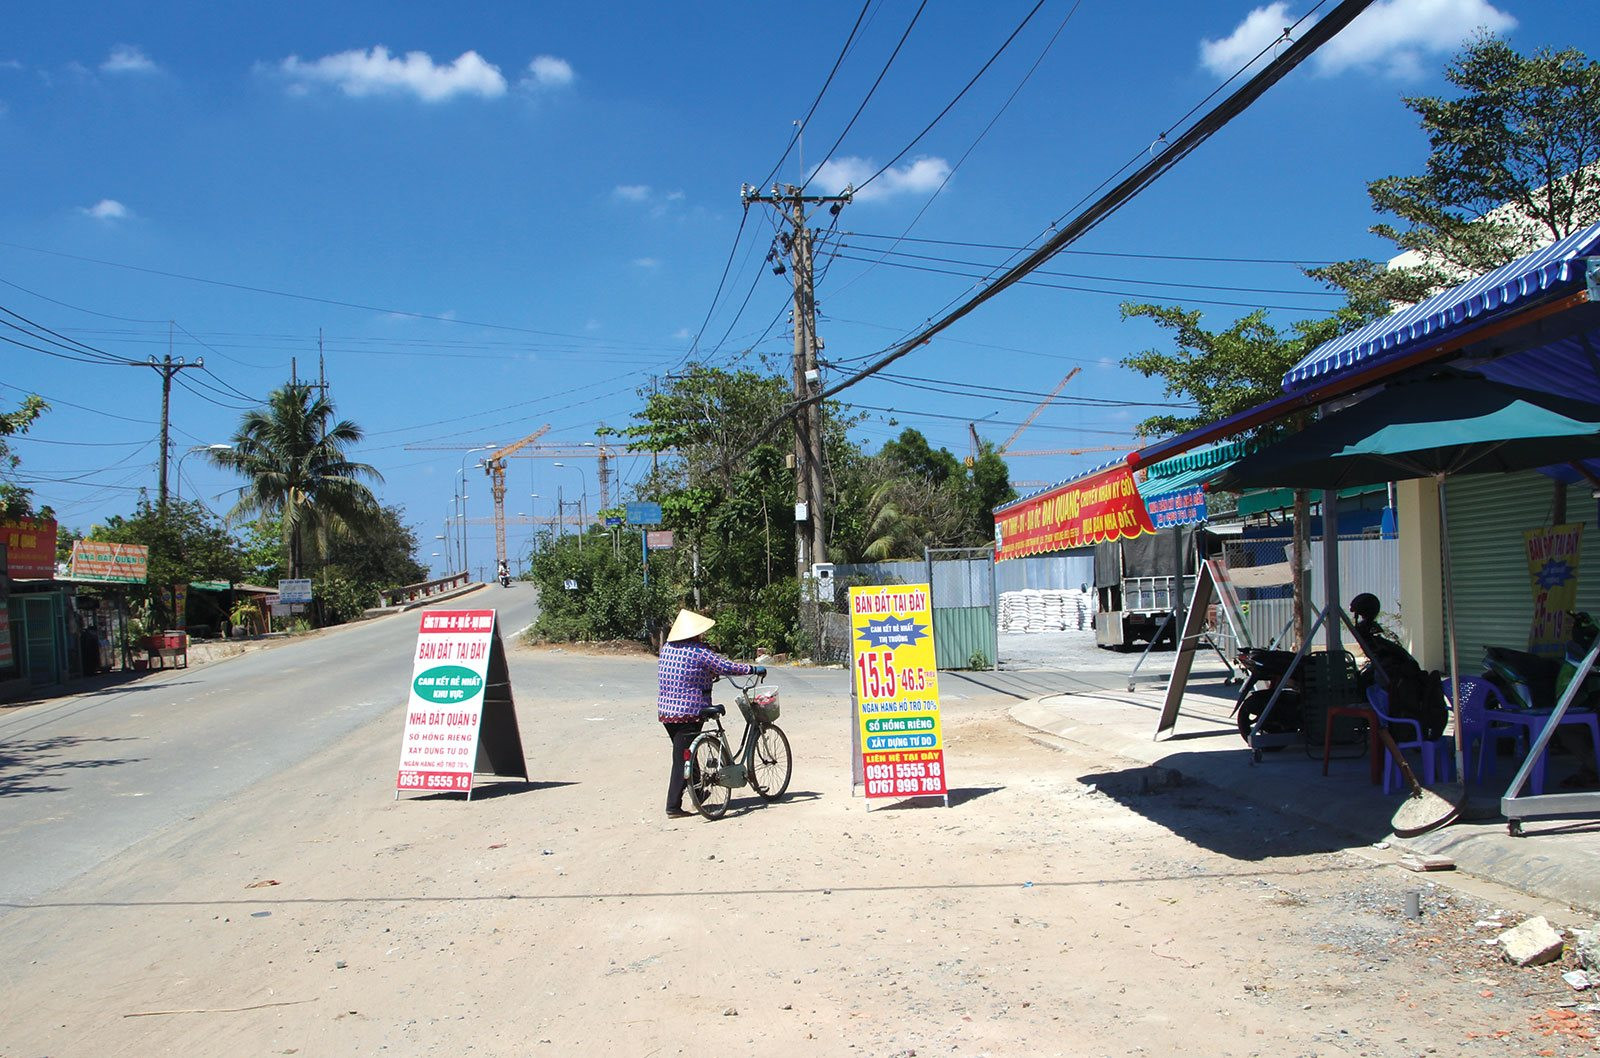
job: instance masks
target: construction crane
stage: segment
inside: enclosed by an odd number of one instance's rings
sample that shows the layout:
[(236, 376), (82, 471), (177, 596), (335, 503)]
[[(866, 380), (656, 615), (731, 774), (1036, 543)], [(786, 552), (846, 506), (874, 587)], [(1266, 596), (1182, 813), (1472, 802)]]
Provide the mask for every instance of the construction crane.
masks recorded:
[[(1075, 367), (1064, 377), (1048, 395), (1035, 406), (1013, 433), (995, 452), (1000, 455), (1007, 455), (1009, 448), (1055, 398), (1067, 384), (1081, 369)], [(971, 455), (964, 461), (964, 465), (969, 469), (975, 466), (976, 460), (981, 451), (981, 442), (974, 422), (969, 422), (968, 426), (971, 446)]]
[(551, 426), (547, 424), (528, 436), (490, 454), (484, 461), (485, 472), (490, 477), (496, 545), (497, 568), (507, 562), (506, 535), (504, 500), (506, 491), (505, 478), (505, 460), (530, 444), (549, 430)]
[(1071, 456), (1103, 452), (1126, 451), (1132, 446), (1125, 444), (1123, 445), (1113, 445), (1099, 446), (1076, 449), (1061, 449), (1010, 451), (1006, 453), (1006, 457)]
[(1074, 367), (1039, 404), (1035, 406), (1013, 433), (997, 450), (998, 454), (1006, 455), (1010, 447), (1075, 376), (1080, 372), (1082, 368)]
[[(497, 560), (506, 558), (504, 534), (504, 460), (508, 458), (538, 458), (561, 459), (594, 458), (598, 460), (597, 479), (602, 507), (610, 502), (611, 482), (611, 462), (619, 453), (602, 443), (592, 442), (535, 445), (530, 443), (551, 429), (547, 426), (511, 445), (498, 449), (483, 461), (486, 473), (490, 476), (496, 519)], [(450, 450), (455, 451), (482, 449), (483, 445), (461, 444), (427, 445), (405, 445), (408, 451)], [(579, 524), (557, 518), (546, 524)]]

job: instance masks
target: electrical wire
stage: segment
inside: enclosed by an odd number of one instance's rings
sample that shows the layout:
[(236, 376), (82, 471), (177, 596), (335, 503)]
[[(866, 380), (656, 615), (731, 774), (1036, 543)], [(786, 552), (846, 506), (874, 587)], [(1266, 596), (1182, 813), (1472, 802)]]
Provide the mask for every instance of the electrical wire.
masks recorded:
[(1038, 0), (1002, 44), (934, 118), (904, 147), (885, 164), (853, 190), (860, 192), (880, 177), (913, 148), (943, 119), (1001, 56), (1043, 6), (1046, 0)]
[[(1335, 262), (1310, 258), (1251, 258), (1225, 257), (1063, 249), (1059, 255), (1122, 258), (1199, 263), (1216, 263), (1262, 265), (1322, 266)], [(840, 233), (843, 238), (862, 238), (964, 248), (1002, 250), (1014, 254), (1031, 252), (1032, 247), (1019, 247), (1001, 244), (939, 239), (919, 237), (885, 235), (846, 230)]]
[(38, 396), (52, 406), (58, 405), (75, 409), (106, 417), (136, 424), (152, 426), (158, 425), (155, 420), (138, 419), (94, 408), (44, 394), (35, 390), (31, 390), (0, 382), (0, 388), (10, 389), (20, 393), (31, 393)]
[[(891, 54), (884, 64), (873, 84), (848, 122), (813, 173), (820, 172), (843, 141), (870, 101), (894, 62), (927, 5), (928, 0), (922, 0)], [(812, 178), (808, 177), (800, 189), (801, 194), (809, 187)]]
[(1190, 126), (1179, 138), (1077, 216), (1038, 249), (936, 321), (931, 322), (883, 357), (845, 380), (791, 404), (786, 412), (768, 425), (762, 436), (769, 435), (782, 419), (854, 385), (922, 345), (1022, 279), (1052, 257), (1054, 253), (1091, 230), (1222, 128), (1267, 90), (1369, 6), (1374, 0), (1342, 0), (1341, 4), (1214, 109)]
[(874, 0), (866, 0), (861, 9), (834, 63), (806, 114), (794, 127), (790, 140), (779, 159), (767, 176), (756, 185), (759, 189), (768, 186), (781, 168), (806, 128), (843, 62), (849, 53), (856, 36)]
[[(1011, 281), (1017, 285), (1084, 293), (1098, 294), (1123, 298), (1145, 298), (1151, 301), (1255, 309), (1276, 309), (1295, 312), (1331, 314), (1339, 310), (1335, 307), (1315, 307), (1267, 304), (1256, 302), (1239, 302), (1211, 299), (1166, 297), (1154, 294), (1111, 289), (1105, 289), (1019, 278)], [(989, 274), (938, 268), (897, 261), (875, 260), (840, 253), (842, 260), (856, 261), (921, 272), (964, 278), (984, 278)], [(1034, 269), (1030, 274), (1048, 274)], [(1170, 284), (1176, 286), (1190, 286), (1187, 284)]]

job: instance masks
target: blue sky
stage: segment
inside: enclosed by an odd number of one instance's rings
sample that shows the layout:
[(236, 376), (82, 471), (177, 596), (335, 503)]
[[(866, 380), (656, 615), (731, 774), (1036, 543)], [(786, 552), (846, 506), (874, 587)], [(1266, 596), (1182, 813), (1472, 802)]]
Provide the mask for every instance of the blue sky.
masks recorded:
[[(355, 454), (383, 471), (381, 491), (434, 544), (465, 458), (473, 517), (489, 515), (488, 491), (465, 453), (407, 446), (507, 443), (550, 423), (546, 441), (591, 441), (596, 424), (627, 425), (643, 387), (689, 355), (720, 365), (788, 355), (788, 282), (766, 266), (776, 215), (755, 205), (741, 228), (740, 185), (775, 177), (832, 192), (906, 154), (842, 212), (825, 242), (818, 287), (825, 360), (847, 365), (892, 344), (972, 291), (972, 263), (995, 264), (1075, 210), (1311, 5), (1046, 0), (982, 77), (922, 139), (912, 142), (1027, 17), (1036, 0), (966, 3), (873, 2), (795, 151), (784, 152), (864, 8), (855, 0), (809, 4), (801, 19), (726, 3), (391, 5), (53, 3), (9, 12), (0, 64), (0, 307), (114, 357), (205, 356), (173, 392), (174, 453), (229, 438), (242, 406), (299, 372), (315, 375), (320, 329), (334, 401), (369, 434)], [(1401, 96), (1446, 92), (1439, 69), (1476, 26), (1495, 28), (1522, 50), (1572, 46), (1600, 56), (1600, 29), (1565, 5), (1529, 0), (1382, 0), (1313, 59), (1036, 277), (1054, 286), (1016, 286), (892, 369), (843, 395), (871, 415), (859, 436), (872, 449), (908, 425), (965, 455), (968, 419), (998, 443), (1072, 367), (1083, 369), (1013, 447), (1018, 450), (1130, 447), (1129, 427), (1148, 411), (1100, 401), (1161, 401), (1160, 388), (1117, 365), (1123, 356), (1163, 340), (1150, 324), (1118, 320), (1123, 299), (1188, 303), (1219, 327), (1261, 304), (1284, 324), (1330, 305), (1293, 264), (1389, 254), (1369, 233), (1368, 180), (1419, 170), (1427, 146)], [(0, 345), (0, 405), (38, 391), (54, 408), (14, 449), (37, 499), (77, 529), (132, 508), (138, 487), (154, 488), (160, 378), (150, 369), (85, 363)], [(513, 460), (508, 512), (551, 516), (557, 488), (597, 503), (595, 465)], [(226, 510), (236, 483), (194, 454), (182, 462), (182, 492)], [(1013, 479), (1055, 481), (1109, 457), (1017, 457)], [(493, 553), (490, 528), (473, 528), (473, 563)], [(622, 459), (625, 482), (645, 463)]]

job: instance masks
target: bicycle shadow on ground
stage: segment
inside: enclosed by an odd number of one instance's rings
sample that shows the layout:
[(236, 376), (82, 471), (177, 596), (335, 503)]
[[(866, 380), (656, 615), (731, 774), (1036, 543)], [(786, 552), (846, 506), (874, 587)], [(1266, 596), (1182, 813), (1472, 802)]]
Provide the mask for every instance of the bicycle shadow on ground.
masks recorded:
[(806, 790), (807, 791), (789, 791), (776, 800), (768, 801), (757, 796), (742, 797), (730, 801), (727, 815), (732, 816), (742, 815), (757, 810), (779, 807), (786, 803), (819, 800), (823, 795), (818, 792)]
[[(470, 801), (479, 801), (577, 785), (576, 781), (531, 781), (526, 783), (514, 778), (491, 780), (485, 785), (474, 788), (471, 792)], [(467, 793), (456, 791), (439, 791), (405, 799), (419, 801), (452, 800), (463, 801), (468, 799)]]

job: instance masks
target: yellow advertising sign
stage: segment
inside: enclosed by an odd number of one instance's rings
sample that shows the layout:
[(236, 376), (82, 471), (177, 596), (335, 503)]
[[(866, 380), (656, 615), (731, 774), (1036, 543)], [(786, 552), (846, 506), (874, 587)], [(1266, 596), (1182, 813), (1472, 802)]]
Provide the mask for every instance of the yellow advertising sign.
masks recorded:
[(858, 728), (867, 798), (948, 795), (944, 765), (930, 590), (927, 584), (855, 587), (850, 592), (853, 665)]
[(1540, 655), (1558, 657), (1563, 656), (1570, 631), (1567, 613), (1577, 607), (1578, 573), (1582, 524), (1569, 524), (1524, 531), (1524, 538), (1534, 604), (1528, 651)]

